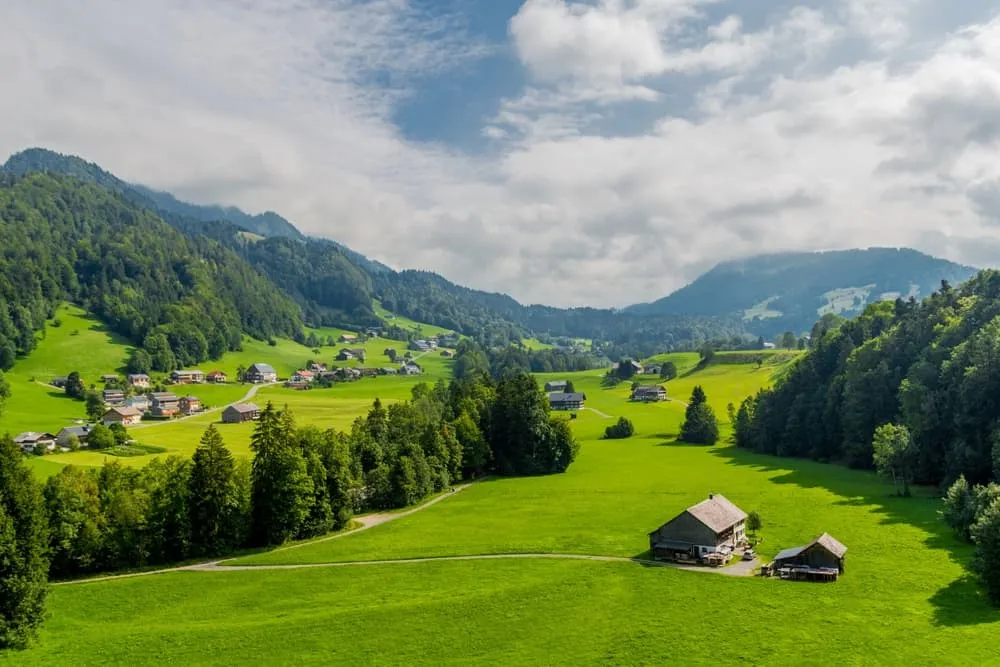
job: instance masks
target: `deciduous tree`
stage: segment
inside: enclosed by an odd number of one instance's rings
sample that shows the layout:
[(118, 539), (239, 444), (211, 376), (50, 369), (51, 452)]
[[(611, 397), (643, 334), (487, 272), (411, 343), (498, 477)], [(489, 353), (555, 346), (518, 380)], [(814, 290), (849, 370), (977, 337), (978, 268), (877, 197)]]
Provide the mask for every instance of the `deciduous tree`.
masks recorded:
[(884, 424), (876, 429), (872, 443), (874, 465), (878, 473), (892, 479), (897, 491), (901, 490), (901, 495), (909, 497), (910, 493), (909, 485), (911, 481), (916, 452), (909, 430), (904, 426), (893, 424)]

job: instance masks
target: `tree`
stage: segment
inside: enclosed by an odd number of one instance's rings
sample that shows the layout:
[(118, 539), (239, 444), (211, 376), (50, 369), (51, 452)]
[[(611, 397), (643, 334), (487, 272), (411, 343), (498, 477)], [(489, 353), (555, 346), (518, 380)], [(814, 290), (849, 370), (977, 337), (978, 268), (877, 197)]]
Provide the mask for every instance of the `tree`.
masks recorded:
[(976, 518), (976, 503), (966, 478), (962, 475), (950, 486), (944, 499), (943, 519), (959, 536), (966, 540), (970, 539), (969, 531)]
[(70, 434), (66, 440), (66, 447), (71, 451), (78, 451), (80, 448), (80, 441), (78, 436), (74, 434)]
[(244, 383), (246, 380), (246, 376), (247, 368), (242, 364), (237, 366), (236, 371), (236, 378), (239, 383)]
[(884, 424), (876, 429), (872, 443), (874, 465), (879, 474), (891, 478), (897, 490), (901, 487), (901, 495), (908, 497), (910, 493), (909, 486), (917, 453), (910, 433), (906, 426), (891, 424)]
[(976, 547), (973, 567), (985, 586), (988, 596), (994, 605), (1000, 606), (1000, 499), (996, 499), (982, 511), (970, 530), (971, 537)]
[(91, 430), (88, 435), (87, 443), (89, 448), (98, 450), (112, 448), (115, 444), (114, 436), (109, 427), (97, 423)]
[(660, 379), (666, 381), (676, 378), (678, 373), (677, 368), (675, 363), (671, 361), (664, 361), (660, 368)]
[(120, 446), (124, 445), (128, 442), (129, 438), (127, 430), (122, 424), (114, 423), (108, 427), (111, 432), (116, 446)]
[(0, 416), (2, 416), (6, 406), (6, 402), (10, 396), (10, 388), (9, 384), (4, 377), (2, 373), (0, 373)]
[(631, 437), (634, 433), (634, 427), (631, 421), (624, 417), (619, 417), (618, 421), (613, 425), (606, 428), (604, 436), (605, 439), (622, 439)]
[(167, 337), (163, 332), (151, 333), (147, 335), (143, 342), (143, 347), (150, 356), (152, 369), (163, 372), (167, 372), (177, 369), (177, 363), (176, 358)]
[(490, 421), (489, 440), (497, 473), (508, 475), (527, 475), (544, 474), (564, 471), (574, 458), (578, 448), (565, 419), (550, 419), (548, 401), (531, 374), (520, 372), (501, 380), (498, 384)]
[(717, 420), (713, 409), (708, 405), (706, 396), (701, 386), (697, 384), (693, 389), (685, 414), (685, 419), (681, 426), (680, 441), (696, 444), (714, 445), (717, 441), (719, 436)]
[(86, 388), (78, 371), (72, 371), (67, 377), (64, 391), (67, 396), (78, 400), (82, 400), (85, 398)]
[(0, 649), (25, 648), (43, 621), (49, 563), (47, 559), (48, 543), (48, 530), (42, 493), (30, 470), (23, 461), (21, 451), (8, 435), (0, 438)]
[(64, 577), (97, 569), (101, 543), (103, 518), (101, 514), (99, 492), (96, 474), (70, 465), (48, 479), (44, 488), (44, 496), (49, 524), (49, 552), (52, 561), (50, 571), (54, 576)]
[(456, 420), (452, 424), (455, 436), (462, 447), (462, 469), (465, 477), (474, 477), (482, 474), (490, 463), (491, 455), (490, 448), (479, 426), (469, 413), (463, 410)]
[(565, 393), (575, 393), (575, 388), (572, 381), (567, 381), (564, 389)]
[(221, 554), (238, 546), (240, 513), (233, 456), (225, 446), (221, 435), (214, 425), (210, 425), (203, 435), (192, 457), (192, 465), (188, 483), (190, 498), (188, 506), (191, 529), (191, 551), (197, 555), (212, 555)]
[(128, 372), (134, 374), (147, 374), (151, 372), (153, 368), (153, 362), (152, 358), (148, 352), (141, 348), (135, 348), (130, 355), (127, 364)]
[(780, 340), (780, 347), (786, 349), (795, 349), (797, 344), (796, 337), (794, 333), (790, 331), (786, 331), (782, 336)]
[(762, 527), (762, 519), (759, 513), (755, 509), (754, 511), (749, 512), (747, 517), (746, 524), (748, 530), (755, 535)]
[(251, 494), (253, 538), (257, 545), (280, 544), (295, 536), (308, 515), (313, 498), (314, 488), (301, 451), (294, 442), (294, 423), (288, 411), (277, 411), (270, 402), (260, 414), (251, 439), (251, 450), (254, 454), (252, 469), (252, 489)]
[(104, 413), (104, 403), (101, 394), (94, 390), (88, 390), (85, 395), (85, 404), (86, 414), (89, 421), (94, 422), (100, 421)]

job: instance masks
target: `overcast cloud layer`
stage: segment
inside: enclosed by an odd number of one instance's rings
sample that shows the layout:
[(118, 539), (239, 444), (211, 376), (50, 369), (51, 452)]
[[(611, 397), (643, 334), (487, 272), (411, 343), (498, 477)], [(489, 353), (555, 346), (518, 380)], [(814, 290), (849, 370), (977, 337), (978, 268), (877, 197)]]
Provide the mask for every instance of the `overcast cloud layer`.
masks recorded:
[[(778, 250), (909, 245), (933, 254), (980, 266), (1000, 263), (1000, 10), (985, 0), (968, 0), (950, 11), (941, 0), (815, 0), (802, 3), (755, 0), (529, 0), (513, 8), (502, 40), (469, 31), (470, 16), (440, 11), (406, 0), (213, 0), (107, 0), (30, 2), (0, 0), (0, 154), (38, 145), (85, 157), (124, 177), (200, 203), (235, 204), (249, 211), (276, 210), (307, 233), (333, 238), (397, 268), (427, 268), (472, 287), (507, 292), (523, 301), (568, 305), (620, 305), (660, 297), (720, 260)], [(527, 82), (518, 95), (493, 99), (475, 140), (436, 145), (410, 139), (395, 114), (429, 82), (474, 77), (480, 61), (508, 56)]]

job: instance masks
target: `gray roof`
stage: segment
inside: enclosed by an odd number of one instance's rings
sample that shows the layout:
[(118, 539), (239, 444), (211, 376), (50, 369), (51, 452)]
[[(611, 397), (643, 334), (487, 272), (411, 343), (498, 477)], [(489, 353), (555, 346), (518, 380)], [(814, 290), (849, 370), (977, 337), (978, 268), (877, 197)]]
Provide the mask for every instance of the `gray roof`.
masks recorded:
[(241, 404), (237, 404), (231, 405), (228, 409), (230, 408), (238, 412), (242, 413), (246, 412), (259, 411), (259, 408), (253, 403), (243, 403)]
[(796, 547), (785, 549), (778, 553), (774, 558), (774, 560), (781, 560), (793, 558), (799, 555), (805, 548), (805, 546)]
[(687, 509), (687, 512), (693, 516), (716, 533), (721, 533), (741, 521), (747, 519), (747, 514), (723, 496), (719, 494), (714, 494), (709, 498)]
[(806, 545), (786, 549), (780, 552), (775, 556), (774, 560), (782, 560), (796, 557), (804, 551), (817, 544), (821, 546), (837, 558), (843, 558), (848, 548), (827, 533), (824, 533)]
[(636, 394), (657, 393), (666, 392), (665, 388), (661, 385), (647, 385), (637, 387), (635, 391)]
[(260, 373), (277, 373), (272, 366), (266, 363), (255, 363), (247, 370), (253, 370)]
[(545, 383), (548, 388), (548, 386), (555, 387), (564, 387), (567, 385), (567, 381), (563, 380), (556, 380), (552, 381), (549, 381)]
[(172, 392), (153, 392), (148, 395), (153, 399), (159, 401), (174, 401), (179, 400), (177, 396)]
[(560, 403), (563, 402), (581, 402), (585, 400), (585, 394), (581, 393), (568, 393), (554, 392), (549, 394), (550, 402)]
[(46, 432), (25, 432), (18, 434), (14, 439), (15, 444), (21, 444), (27, 442), (36, 442), (40, 440), (49, 440), (56, 436)]
[(90, 425), (85, 425), (83, 426), (73, 426), (65, 427), (60, 431), (60, 435), (64, 433), (67, 435), (74, 435), (81, 436), (86, 435), (94, 428)]

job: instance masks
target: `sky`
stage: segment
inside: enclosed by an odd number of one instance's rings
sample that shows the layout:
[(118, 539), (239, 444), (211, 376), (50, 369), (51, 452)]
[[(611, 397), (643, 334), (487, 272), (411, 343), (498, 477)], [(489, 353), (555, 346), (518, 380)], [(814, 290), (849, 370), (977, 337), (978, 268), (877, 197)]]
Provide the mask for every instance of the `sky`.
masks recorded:
[(218, 0), (50, 0), (46, 2), (0, 1), (0, 155), (36, 146), (85, 157), (127, 180), (172, 192), (189, 201), (279, 212), (308, 234), (334, 239), (393, 267), (429, 269), (466, 286), (508, 293), (523, 302), (559, 305), (620, 306), (660, 298), (721, 261), (767, 252), (903, 245), (975, 266), (1000, 265), (1000, 8), (994, 0)]

